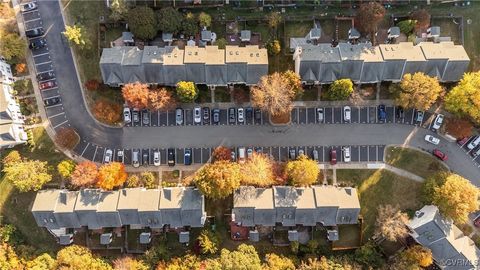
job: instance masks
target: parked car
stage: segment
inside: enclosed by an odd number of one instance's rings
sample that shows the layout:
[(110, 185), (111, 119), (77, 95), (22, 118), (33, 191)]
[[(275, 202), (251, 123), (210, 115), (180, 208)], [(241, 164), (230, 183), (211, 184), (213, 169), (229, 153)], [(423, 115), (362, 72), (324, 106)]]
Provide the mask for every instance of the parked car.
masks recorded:
[(441, 126), (443, 122), (444, 116), (445, 115), (439, 114), (438, 114), (435, 119), (434, 124), (433, 122), (432, 129), (435, 131), (437, 131)]
[(468, 137), (461, 138), (457, 140), (457, 144), (461, 146), (462, 146), (469, 141), (470, 137), (466, 136)]
[(128, 107), (124, 107), (123, 112), (124, 122), (126, 123), (130, 123), (131, 121), (131, 113), (129, 108)]
[(243, 147), (239, 147), (238, 150), (238, 162), (241, 164), (245, 163), (246, 155), (246, 149)]
[(343, 154), (344, 163), (345, 162), (350, 162), (351, 160), (351, 150), (350, 146), (346, 146), (342, 148)]
[(247, 158), (250, 159), (253, 157), (253, 149), (251, 148), (247, 148), (246, 154), (247, 152)]
[(262, 113), (260, 109), (255, 109), (254, 112), (254, 116), (256, 121), (260, 122), (262, 117)]
[(350, 122), (351, 120), (351, 110), (350, 106), (345, 106), (343, 110), (344, 112), (344, 121)]
[(246, 117), (247, 121), (251, 121), (252, 118), (253, 120), (253, 108), (251, 107), (247, 107), (245, 110)]
[(415, 119), (416, 121), (421, 123), (422, 121), (423, 123), (424, 113), (423, 111), (416, 111), (416, 115)]
[(471, 155), (474, 157), (476, 157), (480, 155), (480, 147), (475, 150), (471, 152)]
[(244, 109), (242, 108), (238, 108), (237, 110), (237, 114), (238, 122), (240, 123), (244, 123)]
[(54, 81), (50, 80), (52, 81), (43, 82), (39, 84), (39, 89), (41, 90), (45, 90), (50, 89), (57, 86), (57, 85), (56, 81)]
[(432, 153), (434, 153), (432, 154), (441, 160), (444, 161), (448, 160), (448, 156), (444, 153), (438, 149), (434, 149)]
[(60, 99), (59, 97), (51, 97), (53, 98), (48, 98), (44, 100), (44, 103), (46, 107), (47, 107), (59, 104), (61, 100)]
[(185, 149), (184, 154), (184, 164), (187, 165), (191, 165), (192, 161), (191, 154), (192, 156), (192, 150), (190, 149)]
[(440, 141), (440, 139), (435, 137), (431, 135), (426, 135), (424, 139), (426, 139), (424, 140), (435, 145), (438, 145)]
[(177, 108), (175, 112), (176, 118), (175, 117), (176, 121), (176, 125), (182, 125), (184, 120), (183, 113), (183, 109), (179, 108)]
[(117, 153), (117, 160), (122, 163), (124, 163), (124, 151), (122, 150), (118, 150)]
[(331, 149), (330, 152), (330, 164), (333, 165), (337, 164), (337, 154), (335, 149)]
[(235, 124), (236, 122), (236, 109), (234, 108), (229, 108), (228, 111), (228, 117), (229, 115), (228, 122), (230, 124)]
[(46, 72), (37, 74), (37, 79), (38, 81), (42, 81), (51, 79), (55, 78), (55, 75), (53, 71), (50, 71)]
[(144, 166), (148, 166), (149, 164), (149, 154), (148, 152), (144, 150), (142, 154), (142, 163)]
[(475, 136), (467, 146), (468, 149), (471, 150), (478, 146), (480, 143), (480, 136)]
[(255, 149), (254, 149), (256, 153), (263, 153), (263, 151), (262, 147), (255, 147)]
[(305, 155), (305, 153), (304, 149), (300, 148), (299, 150), (298, 148), (298, 156)]
[(150, 115), (148, 110), (147, 109), (143, 109), (145, 110), (142, 110), (142, 124), (145, 125), (150, 125)]
[(153, 160), (154, 166), (160, 166), (161, 163), (160, 158), (160, 152), (157, 150), (155, 150), (153, 154)]
[(202, 109), (203, 113), (203, 124), (210, 124), (210, 109), (209, 107), (205, 107)]
[(296, 149), (294, 148), (290, 148), (289, 151), (289, 159), (291, 160), (295, 160), (296, 158)]
[(39, 27), (37, 28), (31, 29), (26, 31), (25, 33), (28, 38), (33, 38), (41, 36), (43, 36), (45, 32), (44, 31), (43, 27)]
[(139, 110), (135, 108), (132, 111), (132, 119), (134, 123), (138, 123), (140, 120), (139, 114), (140, 114)]
[(195, 107), (194, 110), (194, 123), (196, 124), (200, 124), (202, 119), (201, 112), (201, 108), (199, 107)]
[(319, 155), (318, 150), (314, 149), (312, 152), (312, 159), (316, 161), (320, 160), (319, 159)]
[(404, 117), (404, 111), (403, 107), (399, 106), (396, 109), (396, 118), (399, 119), (403, 119)]
[(317, 117), (317, 122), (319, 123), (323, 123), (324, 119), (324, 109), (322, 108), (318, 108), (316, 109)]
[(111, 149), (107, 149), (105, 152), (104, 159), (104, 163), (107, 164), (111, 162), (112, 162), (113, 156), (113, 151)]
[(47, 44), (46, 39), (44, 38), (40, 38), (35, 40), (34, 40), (29, 43), (29, 48), (32, 50), (37, 50), (42, 48), (46, 46)]
[(171, 148), (170, 147), (167, 151), (167, 160), (168, 166), (174, 166), (175, 164), (175, 149)]
[(384, 106), (383, 104), (378, 106), (378, 121), (385, 122), (386, 122), (386, 111), (385, 104)]
[(23, 12), (27, 12), (32, 11), (37, 9), (38, 7), (36, 3), (37, 2), (28, 2), (30, 3), (22, 4), (21, 7), (21, 11)]
[(232, 162), (236, 162), (236, 153), (233, 149), (231, 152), (231, 160)]
[(480, 228), (480, 215), (478, 216), (474, 219), (474, 223), (473, 221), (475, 227)]
[(218, 109), (213, 109), (212, 112), (213, 123), (215, 124), (219, 124), (220, 120), (220, 110)]
[(133, 149), (132, 152), (132, 166), (135, 167), (139, 167), (140, 163), (139, 162), (139, 151), (140, 153), (139, 149)]

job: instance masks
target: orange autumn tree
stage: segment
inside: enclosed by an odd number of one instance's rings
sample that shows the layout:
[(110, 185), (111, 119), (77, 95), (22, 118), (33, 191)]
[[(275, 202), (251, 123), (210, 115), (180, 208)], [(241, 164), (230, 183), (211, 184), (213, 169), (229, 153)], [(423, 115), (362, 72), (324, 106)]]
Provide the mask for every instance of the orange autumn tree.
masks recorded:
[(147, 108), (149, 103), (149, 89), (147, 84), (143, 84), (138, 82), (134, 83), (125, 84), (122, 88), (122, 94), (124, 99), (128, 106), (133, 108), (142, 109)]
[(96, 183), (98, 174), (98, 170), (97, 165), (93, 162), (89, 161), (85, 161), (80, 163), (75, 167), (75, 169), (71, 175), (71, 183), (76, 186), (81, 187), (89, 187)]
[(100, 99), (95, 102), (93, 110), (93, 113), (96, 119), (105, 123), (112, 124), (117, 122), (121, 120), (122, 116), (122, 108), (121, 104), (115, 103), (110, 101), (106, 99)]
[(126, 181), (127, 177), (127, 173), (126, 173), (124, 164), (117, 162), (111, 162), (113, 163), (106, 164), (100, 167), (98, 175), (98, 179), (97, 186), (105, 190), (110, 190), (115, 187), (120, 186)]
[(148, 100), (149, 104), (148, 105), (150, 109), (155, 110), (159, 110), (163, 111), (170, 110), (174, 109), (176, 106), (176, 101), (171, 92), (164, 88), (160, 88), (149, 92)]

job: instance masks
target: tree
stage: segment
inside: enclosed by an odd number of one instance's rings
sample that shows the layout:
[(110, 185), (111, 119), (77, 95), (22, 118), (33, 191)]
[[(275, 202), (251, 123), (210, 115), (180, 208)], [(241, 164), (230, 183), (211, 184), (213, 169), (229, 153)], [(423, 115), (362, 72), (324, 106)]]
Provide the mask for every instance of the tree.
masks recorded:
[(271, 13), (267, 15), (267, 19), (269, 27), (275, 29), (277, 28), (280, 23), (282, 19), (282, 15), (278, 12), (271, 12)]
[(405, 238), (408, 234), (408, 230), (406, 226), (409, 220), (407, 215), (401, 212), (398, 206), (393, 206), (388, 204), (386, 205), (380, 205), (378, 208), (378, 212), (375, 225), (375, 235), (382, 237), (390, 241), (395, 241), (398, 239)]
[(207, 28), (211, 26), (212, 20), (211, 16), (208, 14), (204, 12), (202, 12), (198, 15), (198, 19), (200, 27), (207, 27)]
[(135, 174), (130, 174), (132, 175), (129, 175), (126, 181), (126, 185), (128, 188), (132, 188), (139, 187), (141, 183), (140, 178), (139, 176)]
[(355, 251), (355, 260), (359, 263), (367, 267), (371, 267), (374, 269), (380, 269), (384, 262), (383, 256), (376, 246), (371, 242), (368, 242)]
[(26, 54), (26, 44), (25, 40), (20, 37), (17, 33), (7, 33), (3, 35), (2, 34), (1, 40), (2, 38), (2, 42), (0, 42), (0, 55), (1, 55), (8, 61), (9, 61), (15, 58), (24, 58)]
[(440, 85), (436, 77), (430, 77), (422, 73), (418, 72), (414, 74), (405, 74), (399, 86), (395, 92), (395, 100), (396, 104), (408, 109), (413, 108), (424, 111), (429, 109), (436, 101), (440, 97), (444, 96), (444, 89)]
[(178, 97), (180, 101), (185, 102), (192, 102), (197, 98), (198, 94), (198, 90), (194, 83), (185, 81), (181, 81), (176, 84), (176, 92)]
[(21, 74), (27, 71), (27, 67), (25, 63), (19, 63), (15, 65), (15, 70), (16, 74)]
[(198, 31), (198, 25), (194, 15), (190, 12), (186, 14), (181, 24), (181, 28), (183, 33), (187, 36), (195, 36)]
[(256, 270), (261, 270), (262, 268), (260, 259), (256, 250), (254, 246), (244, 244), (240, 244), (235, 251), (230, 251), (226, 249), (222, 249), (221, 254), (219, 260), (220, 266), (221, 264), (221, 269), (226, 270), (237, 270), (241, 269)]
[(123, 185), (126, 180), (128, 175), (126, 173), (124, 164), (117, 162), (113, 162), (108, 164), (105, 164), (99, 168), (98, 173), (98, 177), (97, 186), (105, 190), (111, 190), (115, 187)]
[(72, 44), (77, 47), (81, 49), (85, 49), (90, 47), (91, 46), (91, 42), (86, 31), (85, 27), (79, 24), (76, 24), (72, 26), (66, 25), (65, 27), (65, 31), (61, 33), (66, 37), (70, 44)]
[(112, 0), (110, 7), (110, 16), (109, 14), (110, 19), (114, 21), (115, 22), (121, 21), (121, 20), (125, 19), (126, 15), (128, 14), (128, 10), (125, 4), (124, 0)]
[(177, 104), (176, 101), (171, 92), (164, 88), (160, 88), (149, 92), (148, 97), (148, 107), (152, 110), (157, 110), (164, 111), (171, 110), (175, 108)]
[(473, 120), (476, 124), (480, 124), (480, 71), (477, 72), (467, 73), (466, 72), (460, 82), (446, 95), (445, 102), (445, 106), (446, 110), (459, 117), (467, 117)]
[(143, 109), (148, 107), (149, 103), (149, 98), (150, 92), (147, 84), (144, 84), (138, 82), (134, 83), (125, 84), (122, 88), (122, 95), (124, 99), (128, 106), (139, 109)]
[(468, 120), (459, 118), (448, 118), (446, 122), (446, 132), (456, 138), (463, 138), (468, 137), (472, 135), (473, 127), (472, 123)]
[(227, 44), (227, 42), (225, 38), (220, 38), (216, 40), (214, 44), (217, 45), (219, 49), (225, 49)]
[(42, 188), (42, 186), (52, 180), (52, 176), (48, 172), (48, 163), (36, 160), (25, 160), (23, 161), (14, 163), (10, 165), (3, 168), (5, 175), (4, 179), (11, 182), (20, 192), (36, 191)]
[[(84, 85), (86, 89), (90, 91), (94, 91), (98, 90), (99, 86), (100, 86), (100, 82), (98, 80), (94, 79), (91, 79), (87, 81)], [(122, 0), (117, 0), (120, 1)]]
[(20, 259), (15, 252), (15, 251), (9, 244), (5, 243), (0, 243), (0, 269), (24, 269), (24, 268)]
[(47, 253), (43, 253), (43, 254), (30, 261), (29, 260), (26, 264), (26, 269), (33, 270), (53, 270), (57, 269), (57, 265), (55, 259), (54, 259)]
[(426, 30), (430, 25), (431, 16), (430, 15), (428, 11), (424, 9), (420, 9), (415, 11), (411, 14), (411, 18), (415, 21), (415, 29), (418, 30)]
[(408, 36), (411, 34), (416, 24), (416, 21), (414, 20), (402, 20), (404, 21), (400, 21), (397, 25), (400, 29), (401, 33), (403, 33)]
[(142, 172), (141, 177), (141, 181), (143, 186), (148, 189), (152, 189), (156, 187), (155, 178), (154, 174), (151, 172)]
[(233, 193), (232, 192), (240, 186), (240, 181), (241, 177), (240, 172), (240, 164), (227, 161), (217, 161), (217, 162), (210, 164), (205, 165), (203, 168), (198, 171), (194, 181), (196, 185), (199, 189), (207, 198), (216, 199), (221, 199), (226, 197)]
[(312, 184), (316, 182), (319, 174), (320, 170), (316, 161), (309, 159), (306, 155), (302, 155), (296, 160), (292, 160), (287, 163), (285, 170), (287, 176), (292, 185), (297, 186), (307, 186)]
[(274, 184), (275, 180), (273, 170), (273, 162), (270, 158), (263, 154), (254, 153), (250, 159), (246, 163), (241, 166), (240, 170), (242, 177), (241, 183), (244, 185), (267, 186)]
[(11, 166), (22, 161), (22, 158), (20, 154), (17, 150), (12, 150), (2, 159), (2, 163), (4, 167)]
[(167, 8), (163, 8), (157, 13), (158, 23), (158, 27), (160, 31), (167, 33), (175, 33), (179, 31), (181, 27), (182, 19), (183, 18), (182, 14), (172, 7), (165, 7)]
[(425, 179), (425, 180), (422, 184), (421, 193), (421, 197), (422, 203), (426, 205), (433, 204), (436, 189), (444, 185), (444, 184), (450, 174), (451, 173), (442, 171), (437, 173), (436, 173)]
[(197, 256), (191, 254), (187, 254), (181, 257), (175, 257), (168, 262), (163, 261), (157, 266), (157, 270), (189, 270), (194, 269), (219, 270), (219, 268), (202, 268), (202, 265), (204, 265)]
[(133, 35), (137, 38), (145, 40), (153, 39), (157, 33), (157, 19), (153, 10), (146, 6), (138, 6), (129, 10), (126, 17), (127, 22), (130, 29)]
[(284, 72), (283, 75), (287, 80), (289, 82), (289, 86), (292, 87), (293, 91), (295, 92), (295, 96), (298, 97), (302, 96), (304, 92), (304, 89), (303, 89), (300, 76), (298, 74), (291, 70), (288, 70)]
[(63, 127), (57, 131), (55, 135), (55, 140), (56, 144), (63, 148), (69, 149), (70, 150), (74, 148), (78, 143), (79, 141), (79, 137), (75, 130), (73, 128), (67, 127)]
[(60, 175), (65, 179), (70, 177), (75, 169), (75, 164), (73, 160), (68, 159), (60, 162), (57, 166), (57, 170)]
[(263, 267), (263, 269), (268, 270), (294, 270), (296, 269), (294, 264), (292, 260), (288, 258), (281, 255), (278, 255), (274, 253), (270, 253), (266, 255), (265, 259), (265, 263)]
[(281, 45), (279, 41), (279, 40), (276, 39), (268, 43), (267, 44), (267, 50), (270, 55), (275, 56), (273, 55), (278, 55), (281, 51)]
[(96, 119), (100, 121), (108, 124), (112, 124), (116, 123), (122, 119), (122, 105), (108, 100), (104, 98), (103, 98), (96, 101), (95, 102), (93, 110), (93, 113)]
[(149, 270), (149, 267), (142, 262), (144, 261), (138, 260), (137, 260), (129, 256), (125, 256), (125, 257), (118, 258), (113, 261), (113, 269), (118, 270)]
[(109, 270), (113, 268), (101, 259), (93, 256), (90, 250), (85, 247), (80, 246), (76, 245), (71, 245), (60, 250), (57, 254), (57, 264), (58, 269), (65, 269), (88, 270)]
[(212, 231), (204, 229), (198, 237), (197, 240), (201, 249), (202, 254), (208, 255), (212, 255), (216, 253), (218, 251), (219, 241), (218, 237), (217, 237)]
[(352, 267), (350, 262), (345, 261), (345, 260), (338, 262), (332, 258), (328, 259), (324, 256), (321, 256), (320, 259), (314, 258), (308, 258), (307, 262), (303, 261), (299, 267), (298, 270), (332, 270), (361, 269), (360, 267), (354, 268)]
[(466, 179), (456, 174), (450, 174), (446, 179), (444, 184), (436, 188), (433, 198), (433, 204), (438, 206), (439, 210), (445, 217), (450, 218), (457, 223), (464, 223), (468, 221), (468, 215), (474, 211), (478, 210), (479, 206), (478, 202), (479, 192), (478, 188), (473, 185)]
[(71, 175), (71, 183), (76, 186), (81, 187), (89, 187), (96, 183), (97, 182), (98, 170), (97, 165), (93, 162), (89, 161), (85, 161), (80, 163), (75, 167), (75, 169)]
[(255, 106), (267, 112), (273, 116), (278, 116), (290, 112), (292, 105), (292, 100), (295, 96), (295, 92), (288, 79), (280, 73), (273, 73), (273, 74), (262, 76), (259, 83), (251, 88), (251, 97), (254, 108)]
[(420, 270), (429, 267), (433, 262), (432, 254), (430, 249), (424, 247), (419, 245), (415, 245), (402, 251), (395, 259), (391, 267), (392, 270), (406, 270), (404, 269), (413, 270)]
[(355, 18), (355, 25), (359, 25), (359, 30), (366, 34), (370, 34), (374, 44), (375, 44), (375, 33), (379, 24), (383, 19), (386, 13), (386, 11), (382, 4), (375, 2), (369, 2), (367, 3), (361, 4)]
[(348, 99), (353, 92), (353, 84), (351, 80), (349, 79), (340, 79), (335, 81), (331, 84), (327, 93), (329, 99), (334, 100), (344, 100)]
[(231, 159), (231, 154), (232, 150), (231, 149), (224, 146), (219, 146), (215, 148), (213, 153), (212, 156), (213, 162), (225, 160), (223, 161), (230, 161)]

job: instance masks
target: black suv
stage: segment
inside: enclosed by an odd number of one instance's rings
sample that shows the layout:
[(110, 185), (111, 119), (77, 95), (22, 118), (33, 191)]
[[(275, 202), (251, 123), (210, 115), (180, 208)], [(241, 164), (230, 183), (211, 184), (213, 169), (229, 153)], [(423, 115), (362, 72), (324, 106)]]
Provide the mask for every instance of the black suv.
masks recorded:
[(167, 151), (168, 166), (174, 166), (175, 164), (175, 149), (171, 148), (170, 147)]
[(29, 47), (31, 50), (37, 50), (42, 48), (46, 46), (47, 43), (45, 38), (41, 38), (40, 39), (32, 40), (34, 41), (30, 42)]
[(58, 97), (51, 97), (53, 98), (48, 98), (44, 100), (44, 103), (46, 107), (47, 107), (59, 104), (60, 102), (60, 98)]
[(27, 30), (25, 33), (28, 38), (32, 38), (37, 37), (44, 35), (44, 29), (41, 27), (37, 27), (39, 28), (30, 29), (32, 30)]
[(50, 71), (46, 72), (37, 74), (37, 80), (40, 81), (49, 80), (54, 78), (55, 76), (54, 72), (53, 71)]

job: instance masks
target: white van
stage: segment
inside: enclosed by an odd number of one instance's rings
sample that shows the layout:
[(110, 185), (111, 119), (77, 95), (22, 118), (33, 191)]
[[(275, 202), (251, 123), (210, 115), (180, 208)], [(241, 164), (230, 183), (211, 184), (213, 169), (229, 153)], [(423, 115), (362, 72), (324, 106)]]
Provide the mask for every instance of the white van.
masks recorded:
[(468, 149), (471, 150), (478, 146), (480, 143), (480, 136), (476, 136), (467, 146)]
[(245, 163), (246, 155), (246, 151), (245, 147), (239, 147), (238, 150), (238, 157), (237, 159), (240, 164), (241, 164)]

